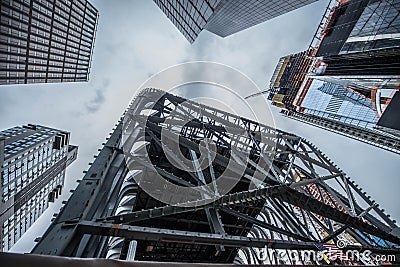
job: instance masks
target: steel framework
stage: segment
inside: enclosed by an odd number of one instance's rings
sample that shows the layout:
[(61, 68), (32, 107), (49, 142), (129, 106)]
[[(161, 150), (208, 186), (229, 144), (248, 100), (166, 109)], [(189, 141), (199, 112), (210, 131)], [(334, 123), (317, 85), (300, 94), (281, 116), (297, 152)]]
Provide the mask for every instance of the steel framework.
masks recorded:
[(341, 123), (325, 118), (299, 112), (293, 111), (287, 111), (283, 113), (286, 117), (306, 123), (327, 130), (331, 131), (344, 136), (350, 137), (354, 139), (383, 149), (400, 155), (400, 142), (399, 140), (388, 135), (383, 135), (377, 131), (369, 130), (364, 128), (358, 127), (348, 124)]
[[(239, 263), (304, 264), (310, 261), (315, 264), (332, 262), (343, 263), (377, 263), (373, 255), (400, 255), (400, 238), (396, 233), (397, 225), (364, 191), (320, 151), (305, 139), (280, 130), (154, 89), (144, 89), (133, 101), (99, 153), (72, 195), (33, 250), (33, 254), (43, 254), (81, 257), (160, 261)], [(187, 187), (215, 183), (224, 171), (241, 177), (229, 192), (210, 201), (205, 197), (172, 206), (161, 202), (157, 196), (143, 189), (143, 181), (155, 175), (160, 175), (172, 184)], [(167, 159), (173, 145), (178, 145), (182, 154), (195, 165), (202, 151), (200, 142), (206, 138), (215, 142), (216, 155), (208, 155), (209, 163), (205, 168), (196, 167), (196, 171), (186, 171), (175, 166), (186, 162), (180, 161), (173, 164)], [(337, 253), (371, 250), (372, 258), (351, 259), (344, 257), (334, 260), (325, 248), (340, 241), (348, 245)], [(323, 259), (304, 259), (291, 257), (293, 252), (311, 251), (325, 251)], [(162, 196), (173, 196), (173, 192), (167, 190), (158, 192)], [(124, 138), (128, 131), (130, 138)]]

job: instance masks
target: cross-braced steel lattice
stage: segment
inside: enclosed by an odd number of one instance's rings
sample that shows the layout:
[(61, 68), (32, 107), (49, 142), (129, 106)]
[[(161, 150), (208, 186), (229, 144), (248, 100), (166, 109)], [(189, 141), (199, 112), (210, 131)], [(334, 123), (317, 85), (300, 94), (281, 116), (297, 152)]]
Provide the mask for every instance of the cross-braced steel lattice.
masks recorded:
[[(396, 223), (357, 185), (319, 150), (305, 139), (241, 117), (187, 100), (155, 89), (145, 89), (136, 97), (70, 198), (32, 252), (38, 254), (160, 261), (260, 263), (283, 264), (330, 263), (379, 263), (377, 255), (393, 256), (394, 262), (400, 253), (400, 240)], [(161, 177), (166, 183), (156, 182), (155, 177)], [(314, 252), (322, 257), (308, 257)], [(189, 192), (186, 196), (178, 192)], [(368, 257), (361, 257), (367, 252)]]

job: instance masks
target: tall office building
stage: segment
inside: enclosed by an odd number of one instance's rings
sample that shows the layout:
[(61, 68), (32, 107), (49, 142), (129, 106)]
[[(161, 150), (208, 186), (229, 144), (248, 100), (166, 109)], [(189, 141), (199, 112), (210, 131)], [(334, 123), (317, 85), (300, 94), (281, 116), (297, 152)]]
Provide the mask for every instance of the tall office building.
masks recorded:
[(263, 0), (250, 1), (234, 0), (208, 0), (204, 1), (194, 0), (183, 1), (163, 0), (153, 0), (158, 6), (185, 37), (192, 44), (203, 29), (207, 30), (221, 37), (225, 37), (246, 29), (299, 8), (317, 1), (318, 0), (279, 0), (275, 1)]
[(16, 127), (0, 132), (0, 167), (1, 179), (0, 190), (1, 194), (0, 215), (0, 251), (6, 251), (10, 249), (47, 208), (50, 202), (53, 202), (61, 194), (61, 190), (64, 184), (66, 167), (76, 160), (78, 147), (69, 145), (70, 133), (42, 126), (29, 124), (21, 127)]
[[(400, 2), (391, 0), (352, 0), (337, 2), (329, 8), (309, 49), (302, 53), (282, 58), (277, 66), (271, 81), (269, 98), (273, 104), (281, 108), (283, 113), (288, 117), (345, 135), (396, 153), (400, 153), (400, 41)], [(287, 84), (285, 77), (293, 77), (294, 82)], [(297, 58), (301, 58), (298, 64), (291, 62)]]
[(328, 19), (322, 32), (322, 38), (316, 55), (326, 57), (338, 55), (343, 55), (364, 52), (374, 51), (391, 48), (395, 49), (399, 47), (399, 34), (400, 20), (399, 15), (400, 3), (396, 0), (350, 0), (346, 1), (340, 1), (331, 11)]
[(98, 12), (95, 7), (86, 0), (1, 0), (0, 37), (0, 84), (19, 84), (42, 83), (71, 82), (81, 82), (88, 81), (93, 50), (98, 17)]
[[(302, 138), (254, 121), (155, 89), (147, 88), (137, 95), (109, 136), (70, 198), (33, 249), (32, 253), (79, 258), (103, 258), (104, 266), (111, 259), (146, 261), (214, 263), (243, 263), (284, 265), (303, 264), (328, 264), (332, 262), (351, 265), (383, 263), (376, 261), (375, 255), (380, 253), (400, 255), (400, 236), (396, 233), (399, 229), (397, 225), (363, 190), (311, 143)], [(309, 255), (311, 251), (325, 251), (339, 242), (349, 245), (341, 252), (337, 247), (336, 253), (316, 258), (293, 258), (288, 255)], [(365, 251), (371, 250), (370, 257), (346, 257), (345, 250)], [(41, 256), (43, 262), (55, 259)]]

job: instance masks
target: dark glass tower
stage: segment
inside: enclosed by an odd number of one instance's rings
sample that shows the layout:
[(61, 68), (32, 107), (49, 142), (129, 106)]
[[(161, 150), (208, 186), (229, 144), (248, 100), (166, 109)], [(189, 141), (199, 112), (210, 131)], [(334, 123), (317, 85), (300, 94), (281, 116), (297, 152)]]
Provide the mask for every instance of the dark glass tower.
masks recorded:
[[(273, 104), (281, 108), (283, 113), (287, 116), (385, 149), (400, 154), (400, 98), (399, 94), (400, 80), (400, 15), (400, 2), (392, 0), (351, 0), (341, 1), (328, 8), (320, 27), (309, 49), (302, 53), (282, 58), (277, 67), (271, 81), (269, 98)], [(296, 77), (297, 84), (287, 84), (280, 82), (285, 76)], [(305, 59), (297, 65), (289, 63), (288, 59), (298, 58), (303, 54)]]
[(6, 251), (10, 249), (47, 208), (50, 202), (52, 202), (61, 194), (61, 190), (64, 184), (65, 174), (66, 167), (76, 159), (77, 155), (78, 147), (69, 145), (70, 133), (42, 126), (29, 124), (27, 126), (11, 128), (0, 132), (0, 166), (1, 180), (0, 189), (1, 195), (0, 216), (0, 225), (1, 229), (0, 236), (0, 251)]
[(400, 21), (399, 15), (400, 3), (396, 0), (351, 0), (347, 1), (342, 1), (331, 11), (329, 19), (322, 33), (322, 40), (318, 49), (317, 56), (329, 57), (330, 56), (364, 52), (399, 47)]
[(285, 0), (287, 1), (280, 0), (276, 1), (264, 0), (251, 1), (233, 0), (210, 0), (200, 1), (194, 0), (182, 1), (160, 0), (153, 0), (185, 37), (191, 43), (193, 43), (201, 31), (205, 29), (219, 36), (224, 37), (228, 36), (251, 27), (314, 2), (318, 0)]
[(70, 82), (79, 82), (88, 81), (92, 54), (93, 50), (98, 17), (98, 12), (94, 6), (85, 0), (74, 1), (70, 0), (1, 0), (0, 41), (0, 84), (16, 84)]

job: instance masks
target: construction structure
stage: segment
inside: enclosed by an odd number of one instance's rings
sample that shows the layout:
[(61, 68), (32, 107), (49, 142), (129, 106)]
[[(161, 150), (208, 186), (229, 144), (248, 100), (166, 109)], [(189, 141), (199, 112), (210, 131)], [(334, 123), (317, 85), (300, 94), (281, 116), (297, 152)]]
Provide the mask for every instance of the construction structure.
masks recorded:
[(76, 82), (88, 82), (97, 26), (98, 16), (98, 10), (87, 0), (79, 0), (75, 1), (69, 0), (2, 0), (0, 9), (1, 13), (0, 28), (0, 85), (43, 83)]
[(317, 1), (318, 0), (281, 0), (275, 1), (261, 0), (249, 2), (238, 0), (213, 0), (197, 1), (191, 0), (183, 2), (170, 0), (153, 0), (157, 5), (190, 43), (194, 42), (202, 30), (207, 30), (221, 37), (226, 37), (261, 23), (292, 11)]
[(14, 127), (0, 132), (0, 171), (1, 177), (0, 190), (1, 194), (0, 217), (0, 251), (8, 251), (43, 213), (48, 207), (50, 202), (54, 202), (56, 198), (60, 195), (64, 184), (66, 168), (77, 158), (78, 147), (69, 144), (70, 134), (71, 133), (39, 125), (28, 124), (28, 125)]
[[(391, 256), (390, 262), (399, 262), (400, 240), (398, 225), (362, 189), (320, 151), (305, 139), (244, 118), (155, 89), (145, 89), (138, 94), (115, 127), (74, 191), (31, 252), (37, 254), (84, 258), (98, 258), (146, 261), (214, 263), (316, 264), (343, 263), (377, 264), (384, 262), (377, 255)], [(322, 257), (292, 257), (293, 253), (318, 252)], [(368, 257), (354, 257), (354, 253), (370, 252)]]
[[(309, 48), (303, 52), (281, 58), (272, 77), (269, 89), (260, 94), (269, 93), (268, 98), (273, 104), (281, 109), (281, 113), (290, 118), (328, 130), (398, 154), (400, 153), (400, 75), (400, 43), (398, 37), (400, 33), (400, 7), (397, 1), (387, 0), (374, 1), (366, 0), (337, 1), (331, 0)], [(260, 95), (256, 94), (248, 97)]]

